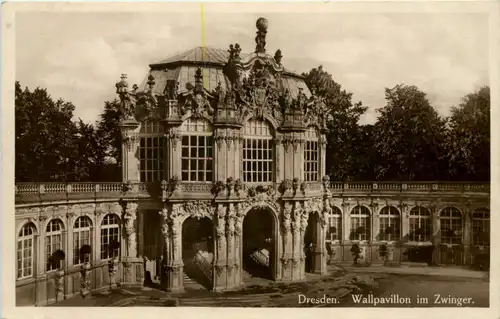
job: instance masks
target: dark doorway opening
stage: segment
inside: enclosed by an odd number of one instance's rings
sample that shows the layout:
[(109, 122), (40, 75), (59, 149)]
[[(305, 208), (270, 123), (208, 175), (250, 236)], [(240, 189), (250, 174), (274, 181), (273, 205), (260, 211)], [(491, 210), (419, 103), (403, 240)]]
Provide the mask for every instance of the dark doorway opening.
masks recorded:
[(312, 273), (314, 272), (314, 255), (316, 248), (317, 243), (316, 241), (318, 222), (318, 214), (315, 212), (309, 214), (307, 227), (304, 236), (304, 242), (305, 264), (305, 272)]
[(182, 257), (184, 265), (184, 270), (185, 276), (184, 281), (186, 287), (190, 283), (196, 283), (208, 289), (212, 287), (213, 262), (214, 256), (214, 246), (213, 225), (211, 220), (207, 217), (199, 219), (189, 217), (184, 222), (182, 228)]
[(248, 212), (243, 222), (243, 266), (245, 271), (252, 276), (275, 280), (275, 268), (276, 238), (275, 221), (271, 211), (267, 209), (255, 209)]

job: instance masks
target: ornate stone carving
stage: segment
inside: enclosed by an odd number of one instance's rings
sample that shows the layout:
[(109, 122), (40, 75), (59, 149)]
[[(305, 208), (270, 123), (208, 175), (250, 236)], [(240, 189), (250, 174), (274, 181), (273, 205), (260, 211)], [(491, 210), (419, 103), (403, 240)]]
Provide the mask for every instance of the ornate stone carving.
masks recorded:
[(143, 268), (139, 263), (138, 265), (137, 263), (135, 272), (136, 276), (136, 283), (142, 284), (143, 282), (143, 276), (144, 272)]
[(298, 178), (294, 178), (292, 182), (292, 188), (294, 192), (294, 194), (296, 193), (299, 188), (299, 186), (300, 182)]
[(234, 188), (235, 191), (237, 196), (241, 195), (240, 194), (240, 191), (244, 189), (245, 186), (241, 180), (242, 179), (236, 179), (235, 183)]
[(279, 191), (283, 194), (284, 193), (288, 190), (292, 189), (292, 181), (288, 179), (286, 179), (282, 181), (279, 187)]
[(286, 202), (284, 203), (283, 216), (282, 225), (285, 236), (289, 231), (290, 233), (291, 225), (291, 220), (293, 208), (293, 204), (290, 202)]
[(58, 269), (56, 272), (55, 283), (56, 297), (56, 301), (60, 301), (64, 299), (64, 287), (65, 273), (64, 269)]
[(176, 128), (170, 127), (165, 135), (170, 141), (171, 143), (170, 145), (172, 146), (173, 150), (177, 150), (177, 146), (181, 138), (181, 135), (178, 128)]
[(137, 216), (137, 212), (138, 204), (134, 202), (127, 202), (125, 208), (123, 217), (124, 223), (124, 228), (126, 236), (127, 242), (127, 248), (128, 256), (132, 257), (136, 256), (137, 245), (136, 240), (135, 228), (134, 224)]
[(268, 25), (268, 23), (267, 19), (261, 17), (257, 20), (256, 24), (257, 30), (258, 28), (256, 39), (255, 37), (256, 44), (256, 48), (255, 52), (258, 53), (265, 53), (266, 37)]
[(199, 219), (206, 217), (211, 218), (215, 210), (215, 206), (214, 208), (209, 201), (189, 201), (185, 203), (183, 208), (186, 214), (190, 217), (191, 217)]
[(186, 86), (187, 92), (182, 93), (178, 95), (178, 99), (179, 111), (181, 115), (185, 115), (189, 112), (191, 112), (191, 117), (196, 119), (197, 118), (210, 118), (214, 115), (214, 110), (211, 104), (212, 101), (215, 101), (215, 96), (206, 90), (203, 85), (203, 74), (202, 70), (199, 66), (196, 71), (195, 78), (195, 82), (194, 86), (189, 83)]
[(80, 289), (81, 295), (84, 299), (90, 295), (91, 281), (91, 266), (89, 262), (86, 262), (82, 264), (80, 273), (81, 275), (81, 280)]
[(282, 53), (280, 49), (278, 49), (275, 54), (274, 57), (275, 60), (277, 64), (281, 64), (281, 61), (283, 57)]
[(117, 258), (111, 258), (108, 263), (108, 267), (109, 281), (110, 289), (116, 289), (117, 287), (116, 278), (116, 274), (118, 270), (119, 263)]
[(290, 146), (292, 146), (294, 151), (295, 152), (296, 152), (299, 145), (303, 143), (303, 140), (300, 138), (292, 136), (286, 135), (285, 135), (282, 140), (282, 142), (286, 151), (288, 150)]
[(261, 196), (273, 198), (275, 194), (274, 186), (270, 185), (257, 185), (255, 186), (251, 186), (247, 187), (247, 193), (248, 197), (252, 197)]

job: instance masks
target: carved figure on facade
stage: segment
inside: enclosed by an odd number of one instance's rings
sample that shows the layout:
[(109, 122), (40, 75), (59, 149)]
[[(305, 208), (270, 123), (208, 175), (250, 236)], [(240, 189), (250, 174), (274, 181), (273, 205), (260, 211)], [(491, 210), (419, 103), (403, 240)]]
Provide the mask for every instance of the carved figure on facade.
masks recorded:
[(266, 37), (268, 25), (268, 20), (262, 17), (257, 20), (256, 24), (257, 30), (258, 28), (256, 39), (255, 37), (256, 45), (256, 53), (265, 53)]
[(186, 86), (186, 92), (183, 92), (178, 95), (178, 102), (179, 112), (181, 116), (185, 115), (189, 112), (191, 112), (191, 118), (197, 118), (212, 117), (214, 113), (213, 103), (216, 103), (216, 97), (214, 96), (204, 88), (203, 79), (202, 68), (198, 67), (195, 76), (195, 85), (188, 83)]
[(178, 128), (170, 127), (165, 135), (170, 141), (171, 142), (170, 146), (171, 145), (174, 151), (175, 149), (176, 151), (178, 142), (180, 141), (181, 135)]
[(150, 74), (147, 81), (148, 89), (144, 91), (138, 91), (136, 85), (134, 85), (132, 90), (128, 89), (127, 75), (122, 73), (121, 80), (116, 85), (116, 92), (119, 96), (120, 102), (121, 115), (123, 120), (141, 121), (150, 116), (158, 104), (157, 98), (154, 93), (153, 90), (155, 83), (154, 76)]

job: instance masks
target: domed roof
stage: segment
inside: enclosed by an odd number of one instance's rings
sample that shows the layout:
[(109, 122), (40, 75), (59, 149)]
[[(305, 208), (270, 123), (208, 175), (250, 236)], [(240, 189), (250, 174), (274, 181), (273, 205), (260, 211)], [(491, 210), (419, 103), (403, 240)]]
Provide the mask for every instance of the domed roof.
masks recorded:
[[(202, 69), (204, 87), (209, 91), (214, 91), (219, 83), (226, 90), (226, 82), (223, 70), (230, 57), (228, 50), (206, 47), (196, 47), (179, 54), (149, 65), (151, 70), (139, 87), (146, 91), (148, 87), (147, 80), (151, 74), (155, 80), (155, 84), (153, 88), (153, 93), (158, 94), (163, 94), (167, 85), (167, 81), (177, 82), (180, 93), (187, 91), (186, 86), (188, 83), (193, 84), (195, 80), (195, 73), (198, 68)], [(284, 68), (282, 79), (284, 89), (288, 89), (292, 97), (296, 97), (300, 88), (306, 96), (310, 96), (310, 92), (302, 76), (294, 73)], [(252, 53), (239, 53), (242, 59), (249, 57)]]
[(255, 52), (244, 54), (239, 43), (230, 44), (228, 50), (203, 47), (198, 47), (150, 65), (150, 72), (139, 88), (135, 84), (129, 92), (125, 74), (115, 87), (120, 98), (123, 117), (126, 121), (142, 121), (149, 117), (164, 119), (170, 125), (177, 125), (189, 117), (206, 119), (220, 126), (233, 127), (240, 127), (250, 118), (267, 119), (274, 127), (284, 131), (303, 131), (311, 124), (322, 130), (326, 128), (326, 120), (329, 115), (323, 99), (311, 93), (305, 82), (304, 77), (285, 69), (282, 63), (283, 56), (281, 50), (277, 50), (274, 56), (266, 53), (266, 38), (268, 23), (265, 18), (259, 18), (256, 24), (257, 30), (255, 40), (256, 44)]

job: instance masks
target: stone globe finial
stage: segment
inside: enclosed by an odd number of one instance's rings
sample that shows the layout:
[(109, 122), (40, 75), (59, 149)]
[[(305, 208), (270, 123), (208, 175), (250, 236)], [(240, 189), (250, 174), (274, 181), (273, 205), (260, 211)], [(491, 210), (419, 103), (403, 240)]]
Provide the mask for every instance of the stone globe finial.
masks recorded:
[(148, 77), (147, 85), (148, 85), (150, 91), (152, 91), (155, 84), (155, 79), (153, 75), (151, 73)]
[(127, 91), (128, 85), (127, 78), (127, 74), (122, 74), (121, 76), (121, 80), (118, 82), (117, 82), (115, 86), (116, 86), (117, 92), (119, 94), (124, 93)]
[(258, 53), (265, 53), (266, 37), (268, 25), (268, 20), (262, 17), (257, 20), (256, 24), (257, 30), (258, 28), (256, 39), (255, 37), (256, 44), (256, 48), (255, 52)]
[(268, 24), (268, 20), (266, 18), (262, 17), (260, 17), (256, 22), (256, 26), (259, 31), (263, 32), (267, 32)]

